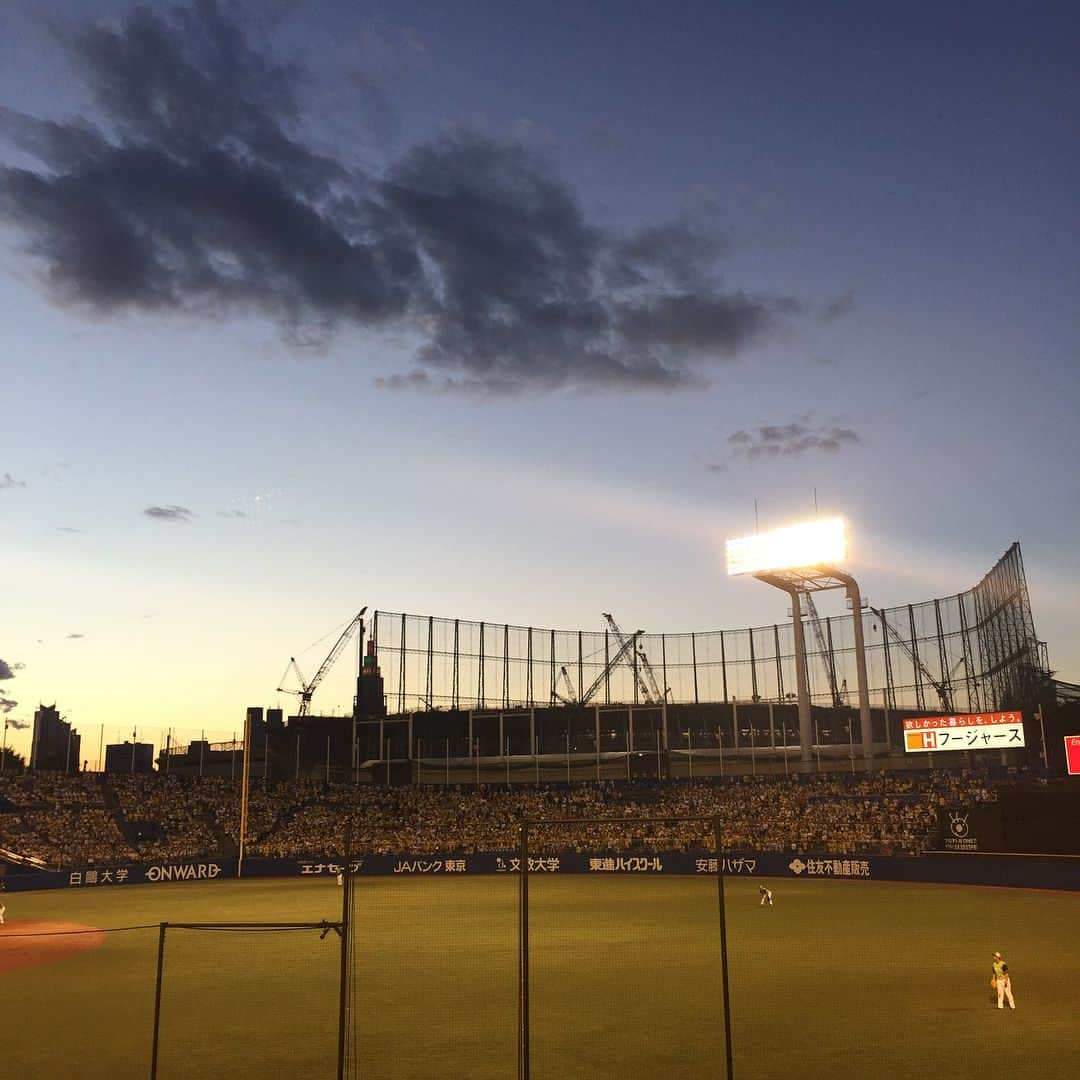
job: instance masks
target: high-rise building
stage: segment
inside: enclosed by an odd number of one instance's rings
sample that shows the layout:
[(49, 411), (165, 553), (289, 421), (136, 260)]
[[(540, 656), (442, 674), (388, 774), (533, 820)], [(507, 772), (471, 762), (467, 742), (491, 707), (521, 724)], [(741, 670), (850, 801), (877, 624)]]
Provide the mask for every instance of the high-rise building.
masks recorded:
[(357, 681), (357, 691), (354, 703), (354, 713), (357, 719), (368, 719), (386, 715), (383, 679), (378, 664), (374, 641), (369, 639), (367, 649)]
[(81, 737), (68, 721), (63, 719), (54, 704), (49, 706), (40, 705), (35, 713), (30, 768), (37, 771), (58, 771), (73, 774), (80, 772)]
[(125, 741), (124, 743), (107, 745), (105, 757), (105, 773), (110, 774), (153, 773), (153, 745), (149, 743), (133, 742)]

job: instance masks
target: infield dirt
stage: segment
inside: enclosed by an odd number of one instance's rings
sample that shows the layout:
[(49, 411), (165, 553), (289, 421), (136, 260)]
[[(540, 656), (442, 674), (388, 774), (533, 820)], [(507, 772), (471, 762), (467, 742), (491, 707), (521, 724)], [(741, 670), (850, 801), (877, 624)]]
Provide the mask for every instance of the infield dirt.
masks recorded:
[(105, 939), (105, 933), (97, 928), (80, 923), (42, 920), (31, 920), (5, 924), (0, 929), (0, 974), (60, 961), (79, 953), (100, 948)]

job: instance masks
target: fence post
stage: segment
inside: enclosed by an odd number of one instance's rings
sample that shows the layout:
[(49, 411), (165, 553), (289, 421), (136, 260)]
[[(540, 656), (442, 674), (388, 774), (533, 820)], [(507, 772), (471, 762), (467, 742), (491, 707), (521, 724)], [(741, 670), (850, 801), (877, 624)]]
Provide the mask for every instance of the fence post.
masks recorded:
[(163, 974), (163, 961), (166, 935), (167, 923), (162, 921), (159, 925), (159, 939), (156, 978), (154, 1016), (152, 1042), (152, 1054), (150, 1074), (150, 1080), (156, 1080), (157, 1074), (161, 1001)]
[(724, 863), (720, 816), (714, 817), (715, 843), (717, 866), (719, 919), (721, 954), (722, 991), (724, 1016), (726, 1080), (733, 1080), (733, 1057), (729, 984), (724, 877)]

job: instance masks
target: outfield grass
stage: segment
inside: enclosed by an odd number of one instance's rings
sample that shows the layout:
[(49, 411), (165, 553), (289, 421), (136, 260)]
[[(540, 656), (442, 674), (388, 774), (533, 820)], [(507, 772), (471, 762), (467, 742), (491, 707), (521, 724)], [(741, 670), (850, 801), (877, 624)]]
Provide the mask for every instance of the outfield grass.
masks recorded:
[[(1080, 896), (1017, 890), (797, 880), (775, 884), (776, 907), (759, 909), (755, 882), (735, 879), (726, 883), (735, 1077), (976, 1078), (1021, 1070), (1048, 1080), (1080, 1077)], [(534, 1080), (576, 1077), (722, 1077), (724, 1045), (715, 881), (702, 878), (559, 878), (531, 877), (530, 949)], [(517, 886), (511, 878), (363, 879), (358, 883), (355, 1018), (359, 1076), (392, 1080), (516, 1076)], [(227, 935), (172, 931), (167, 939), (160, 1077), (333, 1077), (339, 953), (331, 935)], [(100, 950), (0, 976), (4, 1010), (3, 1077), (122, 1079), (148, 1076), (157, 929), (110, 934)], [(169, 922), (337, 919), (342, 895), (332, 881), (265, 880), (71, 890), (7, 896), (9, 930), (30, 919), (76, 921), (103, 927)], [(1014, 970), (1017, 1012), (999, 1012), (991, 1005), (989, 956), (998, 947)]]

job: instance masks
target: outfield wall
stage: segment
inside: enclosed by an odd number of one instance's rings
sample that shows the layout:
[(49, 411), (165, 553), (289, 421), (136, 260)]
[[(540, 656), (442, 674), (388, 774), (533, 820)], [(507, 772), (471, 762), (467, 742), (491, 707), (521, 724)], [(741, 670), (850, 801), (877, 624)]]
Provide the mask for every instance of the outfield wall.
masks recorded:
[[(997, 886), (1080, 891), (1080, 857), (1001, 854), (932, 853), (921, 856), (881, 856), (733, 852), (723, 858), (723, 873), (728, 876), (800, 879), (866, 880)], [(73, 889), (237, 879), (237, 859), (227, 858), (165, 863), (135, 863), (109, 867), (86, 867), (60, 872), (33, 872), (8, 875), (3, 881), (5, 892), (63, 888)], [(719, 869), (716, 857), (683, 852), (648, 854), (637, 852), (602, 852), (587, 854), (576, 852), (530, 856), (529, 865), (531, 874), (631, 875), (715, 875)], [(350, 870), (361, 877), (464, 876), (510, 874), (521, 872), (517, 852), (493, 852), (467, 855), (413, 854), (363, 856), (352, 861)], [(333, 878), (342, 868), (339, 861), (330, 857), (304, 859), (253, 858), (245, 860), (244, 878), (283, 877)]]

